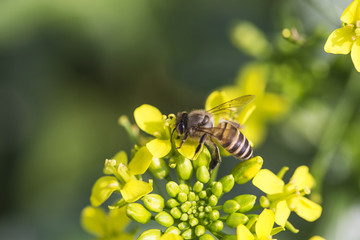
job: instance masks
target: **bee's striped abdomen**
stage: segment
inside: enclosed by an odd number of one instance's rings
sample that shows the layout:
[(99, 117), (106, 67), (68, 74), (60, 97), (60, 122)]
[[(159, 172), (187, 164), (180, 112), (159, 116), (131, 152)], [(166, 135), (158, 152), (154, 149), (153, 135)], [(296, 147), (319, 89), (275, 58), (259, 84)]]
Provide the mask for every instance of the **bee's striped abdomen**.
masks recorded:
[(252, 157), (253, 151), (251, 146), (249, 142), (240, 130), (231, 124), (225, 121), (226, 122), (221, 122), (217, 125), (217, 129), (215, 130), (214, 135), (217, 139), (222, 147), (226, 149), (228, 152), (241, 159), (246, 160), (250, 159)]

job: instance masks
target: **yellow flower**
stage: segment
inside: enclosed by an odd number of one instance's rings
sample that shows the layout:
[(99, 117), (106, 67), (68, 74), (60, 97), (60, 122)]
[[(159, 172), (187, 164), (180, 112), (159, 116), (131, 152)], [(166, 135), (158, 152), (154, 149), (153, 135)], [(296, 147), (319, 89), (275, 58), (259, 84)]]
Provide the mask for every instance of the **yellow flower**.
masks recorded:
[(255, 95), (256, 97), (249, 105), (245, 107), (241, 113), (234, 119), (244, 127), (243, 131), (246, 137), (257, 147), (265, 138), (267, 130), (266, 127), (267, 122), (277, 120), (288, 111), (288, 103), (284, 97), (280, 95), (266, 91), (266, 81), (269, 75), (269, 67), (264, 64), (254, 63), (248, 65), (243, 68), (236, 80), (236, 84), (234, 85), (222, 88), (221, 91), (216, 91), (209, 95), (206, 102), (206, 109), (210, 109), (223, 102), (233, 99), (242, 95)]
[(355, 67), (358, 72), (360, 72), (360, 0), (354, 0), (345, 10), (340, 18), (343, 23), (342, 28), (337, 29), (331, 33), (326, 42), (324, 48), (325, 52), (336, 54), (347, 54), (351, 52), (351, 57)]
[(322, 210), (321, 206), (314, 202), (304, 197), (305, 194), (309, 194), (311, 189), (314, 185), (314, 180), (307, 166), (300, 166), (295, 171), (288, 184), (285, 184), (283, 180), (267, 169), (263, 169), (254, 177), (253, 182), (254, 185), (267, 194), (268, 199), (270, 202), (270, 208), (275, 210), (275, 221), (279, 226), (284, 226), (292, 210), (298, 214), (297, 215), (306, 220), (311, 222), (314, 221), (320, 217)]
[(255, 237), (245, 225), (241, 224), (237, 227), (237, 240), (265, 240), (272, 239), (272, 233), (273, 227), (275, 220), (274, 212), (273, 211), (268, 209), (264, 209), (260, 215), (255, 225), (255, 235), (256, 233)]
[(122, 208), (110, 210), (107, 215), (102, 209), (89, 206), (84, 208), (81, 214), (81, 224), (84, 229), (88, 232), (95, 236), (99, 239), (126, 240), (133, 240), (133, 235), (129, 234), (124, 231), (129, 222), (129, 218), (126, 215), (125, 208)]
[(147, 169), (148, 169), (153, 157), (145, 146), (138, 150), (128, 165), (127, 162), (128, 162), (126, 153), (122, 151), (115, 155), (113, 159), (105, 161), (104, 174), (112, 174), (115, 176), (103, 176), (97, 180), (92, 189), (92, 193), (90, 199), (91, 205), (96, 207), (100, 205), (109, 198), (112, 193), (116, 191), (120, 192), (125, 202), (133, 202), (139, 199), (153, 190), (152, 183), (147, 183), (136, 178), (136, 175), (144, 174)]
[(315, 236), (312, 237), (308, 240), (324, 240), (326, 239), (320, 236), (315, 235)]

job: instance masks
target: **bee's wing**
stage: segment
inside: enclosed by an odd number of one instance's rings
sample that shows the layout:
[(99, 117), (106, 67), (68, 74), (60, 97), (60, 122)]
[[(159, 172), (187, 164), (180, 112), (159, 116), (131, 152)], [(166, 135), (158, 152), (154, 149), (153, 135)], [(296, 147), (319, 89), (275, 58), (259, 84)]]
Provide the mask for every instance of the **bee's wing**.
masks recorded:
[(208, 112), (214, 115), (221, 115), (228, 116), (233, 115), (231, 114), (238, 115), (244, 108), (244, 107), (254, 100), (255, 96), (253, 95), (245, 95), (239, 97), (223, 103), (207, 111)]

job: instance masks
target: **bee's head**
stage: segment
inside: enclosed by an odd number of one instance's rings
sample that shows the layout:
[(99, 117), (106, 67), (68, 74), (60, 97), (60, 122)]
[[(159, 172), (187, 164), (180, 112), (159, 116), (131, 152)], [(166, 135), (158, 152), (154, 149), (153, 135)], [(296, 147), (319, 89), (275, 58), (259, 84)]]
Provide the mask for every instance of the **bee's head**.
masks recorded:
[(185, 132), (187, 128), (188, 117), (188, 113), (186, 112), (179, 112), (177, 115), (176, 119), (176, 123), (175, 128), (178, 134), (179, 135), (183, 135)]

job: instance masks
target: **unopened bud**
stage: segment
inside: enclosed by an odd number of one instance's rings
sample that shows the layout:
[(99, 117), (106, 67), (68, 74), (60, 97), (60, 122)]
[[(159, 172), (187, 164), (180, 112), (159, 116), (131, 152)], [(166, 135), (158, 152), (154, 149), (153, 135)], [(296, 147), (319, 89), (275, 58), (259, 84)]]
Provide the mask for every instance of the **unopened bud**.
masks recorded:
[(263, 163), (263, 160), (259, 155), (248, 160), (241, 162), (234, 167), (231, 172), (234, 177), (235, 181), (239, 184), (243, 184), (249, 181), (258, 173), (261, 168)]
[(210, 179), (210, 174), (208, 170), (205, 166), (201, 166), (197, 169), (196, 174), (196, 176), (199, 181), (203, 183), (207, 183)]
[(221, 182), (215, 182), (212, 187), (211, 190), (214, 195), (218, 197), (220, 197), (221, 196), (223, 191), (223, 187)]
[(182, 231), (188, 229), (190, 226), (188, 222), (182, 222), (178, 224), (178, 228)]
[(179, 206), (180, 204), (176, 199), (172, 198), (171, 197), (168, 201), (167, 199), (167, 206), (170, 206), (168, 207), (173, 208)]
[(135, 221), (140, 223), (145, 224), (149, 222), (151, 218), (151, 213), (142, 205), (138, 203), (131, 203), (127, 205), (127, 207), (126, 212), (128, 217)]
[(164, 211), (163, 211), (159, 213), (155, 216), (156, 223), (157, 222), (163, 226), (168, 227), (172, 226), (174, 224), (174, 220), (170, 214)]
[(183, 212), (187, 212), (192, 206), (191, 202), (187, 201), (188, 202), (183, 203), (180, 208), (182, 211)]
[(193, 191), (197, 193), (201, 192), (203, 190), (204, 184), (199, 181), (198, 181), (194, 184), (193, 188)]
[(209, 214), (209, 216), (210, 220), (214, 221), (218, 219), (219, 219), (220, 215), (219, 211), (217, 210), (212, 210)]
[(157, 158), (153, 157), (152, 160), (152, 161), (149, 167), (150, 172), (157, 178), (162, 179), (166, 177), (169, 173), (169, 168), (165, 161), (161, 158)]
[(205, 234), (203, 235), (198, 239), (201, 240), (214, 240), (214, 237), (209, 234)]
[(206, 229), (205, 228), (203, 225), (199, 225), (195, 227), (195, 235), (198, 237), (202, 236), (203, 235), (204, 235)]
[(251, 210), (255, 204), (256, 200), (256, 196), (254, 195), (248, 194), (244, 194), (242, 195), (237, 196), (232, 200), (235, 200), (240, 206), (240, 208), (238, 210), (241, 212), (246, 212)]
[(209, 229), (213, 232), (218, 232), (222, 231), (223, 227), (223, 222), (219, 220), (218, 220), (214, 221), (214, 222), (210, 224)]
[(191, 218), (189, 221), (190, 226), (194, 227), (195, 226), (199, 223), (198, 219), (196, 218)]
[(228, 214), (234, 213), (235, 212), (240, 209), (240, 205), (237, 201), (233, 200), (228, 200), (224, 203), (223, 207), (223, 211)]
[(178, 195), (177, 199), (181, 202), (186, 202), (187, 200), (187, 194), (182, 192), (181, 191)]
[(180, 235), (186, 240), (189, 239), (193, 239), (195, 237), (195, 233), (193, 229), (191, 228), (190, 228), (186, 230)]
[(239, 224), (244, 224), (248, 221), (248, 217), (245, 215), (241, 213), (231, 213), (226, 220), (226, 224), (230, 227), (232, 228), (236, 228)]
[(180, 191), (180, 192), (184, 192), (184, 193), (188, 194), (190, 190), (188, 185), (186, 184), (181, 184), (179, 185)]
[(178, 228), (174, 226), (170, 226), (170, 227), (166, 229), (165, 233), (170, 233), (178, 235), (182, 234), (181, 233), (181, 232)]
[(160, 240), (161, 235), (161, 231), (158, 229), (149, 229), (151, 230), (144, 231), (138, 238), (138, 240)]
[(167, 192), (170, 197), (176, 197), (179, 192), (180, 192), (180, 188), (178, 184), (176, 182), (172, 181), (171, 181), (166, 184), (166, 188)]
[(193, 167), (192, 163), (189, 159), (185, 158), (181, 158), (183, 159), (179, 159), (179, 160), (176, 167), (177, 173), (180, 179), (186, 180), (190, 179), (193, 173)]
[(263, 196), (261, 196), (259, 202), (260, 202), (260, 206), (264, 208), (265, 208), (269, 207), (270, 203), (269, 199), (267, 197)]
[(165, 205), (165, 202), (161, 195), (155, 194), (146, 194), (142, 199), (146, 208), (151, 211), (156, 212), (161, 212), (163, 209)]
[(230, 191), (233, 187), (235, 182), (234, 178), (232, 174), (228, 174), (230, 175), (227, 175), (223, 177), (218, 181), (221, 182), (223, 186), (223, 192), (226, 193)]
[(216, 206), (218, 201), (218, 199), (215, 195), (211, 195), (208, 200), (208, 205), (212, 206)]
[(179, 208), (175, 207), (170, 210), (170, 213), (175, 219), (179, 219), (180, 218), (182, 213)]

